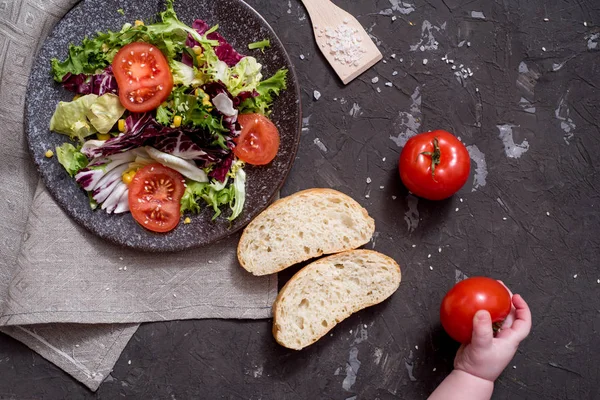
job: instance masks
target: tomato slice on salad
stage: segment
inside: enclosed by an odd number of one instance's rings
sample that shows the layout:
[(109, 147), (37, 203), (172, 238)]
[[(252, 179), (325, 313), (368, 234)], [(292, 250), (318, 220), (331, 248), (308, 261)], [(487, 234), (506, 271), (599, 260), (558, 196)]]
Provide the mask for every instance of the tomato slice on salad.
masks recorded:
[(133, 218), (143, 227), (155, 232), (167, 232), (173, 229), (178, 225), (180, 218), (180, 201), (185, 190), (184, 179), (181, 173), (157, 163), (153, 163), (145, 166), (137, 172), (129, 186), (128, 201)]
[(142, 42), (134, 42), (123, 47), (117, 52), (112, 63), (113, 73), (116, 79), (119, 90), (119, 97), (123, 106), (131, 112), (145, 112), (157, 108), (171, 93), (173, 86), (173, 78), (166, 59), (159, 49), (150, 44)]
[(238, 121), (242, 128), (241, 134), (233, 140), (236, 144), (233, 151), (236, 156), (243, 161), (253, 165), (265, 165), (271, 162), (276, 156), (280, 142), (280, 137), (277, 127), (266, 117), (260, 114), (242, 114), (238, 116)]

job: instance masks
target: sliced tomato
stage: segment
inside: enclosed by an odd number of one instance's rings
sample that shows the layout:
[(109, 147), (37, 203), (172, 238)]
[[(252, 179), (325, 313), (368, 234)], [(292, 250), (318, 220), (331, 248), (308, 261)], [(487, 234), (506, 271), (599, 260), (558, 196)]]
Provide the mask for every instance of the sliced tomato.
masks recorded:
[(178, 225), (180, 218), (180, 201), (185, 190), (183, 176), (178, 172), (155, 162), (138, 170), (129, 186), (128, 201), (133, 218), (143, 227), (155, 232), (167, 232), (173, 229)]
[(233, 151), (236, 156), (243, 161), (255, 165), (264, 165), (269, 163), (276, 157), (280, 142), (280, 137), (277, 127), (266, 117), (260, 114), (243, 114), (238, 116), (238, 121), (242, 128), (241, 134), (233, 140), (236, 144)]
[(169, 95), (173, 87), (173, 78), (166, 59), (159, 49), (150, 44), (142, 42), (134, 42), (123, 47), (115, 56), (112, 63), (113, 73), (116, 79), (119, 90), (119, 97), (123, 106), (131, 112), (145, 112), (157, 108)]

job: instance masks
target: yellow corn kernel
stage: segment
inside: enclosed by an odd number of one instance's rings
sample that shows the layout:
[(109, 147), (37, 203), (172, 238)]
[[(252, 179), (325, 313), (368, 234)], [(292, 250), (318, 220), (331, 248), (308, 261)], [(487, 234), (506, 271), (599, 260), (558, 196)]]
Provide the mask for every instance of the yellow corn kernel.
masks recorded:
[(134, 26), (144, 26), (144, 22), (140, 20), (136, 20), (134, 24), (136, 25)]
[(173, 126), (176, 127), (180, 127), (182, 122), (182, 117), (178, 115), (176, 115), (173, 120)]
[(111, 138), (111, 135), (107, 133), (103, 134), (101, 133), (97, 133), (97, 139), (100, 140), (107, 140)]
[(123, 119), (119, 119), (118, 122), (118, 129), (120, 132), (124, 132), (125, 130), (125, 120)]
[(198, 63), (202, 63), (203, 61), (202, 55), (198, 55), (196, 58), (198, 62)]
[(129, 185), (132, 181), (134, 177), (137, 172), (137, 169), (130, 169), (123, 172), (122, 176), (122, 180), (125, 184)]
[(205, 95), (205, 93), (202, 89), (198, 88), (196, 88), (194, 93), (196, 97), (199, 97), (201, 95)]
[(187, 224), (191, 223), (191, 219), (188, 217), (186, 217), (183, 222), (185, 223), (183, 224)]
[(198, 56), (203, 54), (203, 48), (200, 46), (194, 46), (192, 49), (195, 54), (198, 55)]
[(54, 153), (53, 151), (49, 149), (49, 151), (48, 149), (45, 153), (45, 157), (49, 158), (53, 157)]

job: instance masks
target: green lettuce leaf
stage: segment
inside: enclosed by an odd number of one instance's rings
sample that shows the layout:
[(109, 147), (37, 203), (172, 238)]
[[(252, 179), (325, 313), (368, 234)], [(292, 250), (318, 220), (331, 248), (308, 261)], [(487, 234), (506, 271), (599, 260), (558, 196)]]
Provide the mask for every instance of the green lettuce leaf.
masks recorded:
[[(213, 180), (208, 183), (202, 183), (194, 181), (186, 180), (186, 188), (180, 203), (180, 210), (182, 215), (187, 212), (196, 213), (200, 213), (201, 209), (199, 202), (203, 201), (209, 206), (213, 208), (214, 214), (212, 219), (214, 220), (222, 214), (220, 207), (228, 204), (232, 212), (228, 218), (231, 222), (241, 214), (245, 200), (245, 187), (246, 175), (243, 169), (244, 164), (241, 160), (236, 160), (233, 165), (224, 183)], [(233, 182), (229, 181), (233, 178)]]
[(86, 116), (95, 129), (100, 133), (108, 133), (121, 117), (124, 113), (125, 109), (120, 102), (119, 97), (111, 93), (107, 93), (97, 98), (95, 102), (92, 103), (86, 113)]
[(270, 41), (268, 38), (261, 41), (254, 42), (249, 44), (248, 47), (251, 50), (256, 49), (260, 49), (264, 54), (264, 49), (270, 47)]
[(217, 59), (215, 62), (212, 57), (207, 60), (213, 80), (223, 82), (233, 97), (237, 96), (240, 92), (247, 91), (251, 92), (257, 88), (262, 78), (261, 70), (262, 66), (254, 57), (246, 56), (239, 61), (234, 67), (229, 68), (226, 63)]
[(239, 109), (240, 113), (259, 113), (267, 116), (270, 112), (269, 109), (273, 102), (275, 96), (279, 95), (280, 91), (287, 88), (286, 80), (288, 70), (283, 68), (276, 72), (273, 76), (260, 82), (255, 90), (259, 93), (259, 96), (246, 99), (240, 104)]
[(67, 135), (73, 139), (77, 139), (82, 142), (87, 137), (97, 132), (97, 131), (87, 118), (86, 114), (90, 107), (96, 100), (99, 96), (92, 94), (88, 94), (70, 102), (59, 102), (53, 115), (50, 122), (50, 130), (59, 133)]
[(59, 162), (65, 169), (69, 174), (72, 178), (80, 170), (84, 168), (88, 165), (88, 160), (86, 156), (76, 147), (69, 143), (65, 143), (60, 146), (56, 146), (56, 152), (57, 158)]

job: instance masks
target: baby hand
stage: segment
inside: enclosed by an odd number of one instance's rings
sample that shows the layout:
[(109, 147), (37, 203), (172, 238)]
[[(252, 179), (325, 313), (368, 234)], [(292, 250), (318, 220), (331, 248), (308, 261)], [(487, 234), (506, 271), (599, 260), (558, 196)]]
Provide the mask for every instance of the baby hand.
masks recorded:
[(519, 343), (527, 337), (531, 328), (531, 313), (527, 304), (522, 297), (511, 293), (513, 305), (513, 309), (495, 338), (490, 313), (482, 309), (476, 313), (473, 320), (473, 330), (471, 343), (460, 347), (455, 358), (454, 365), (455, 369), (463, 371), (478, 377), (492, 382), (496, 380), (512, 359), (516, 353)]

